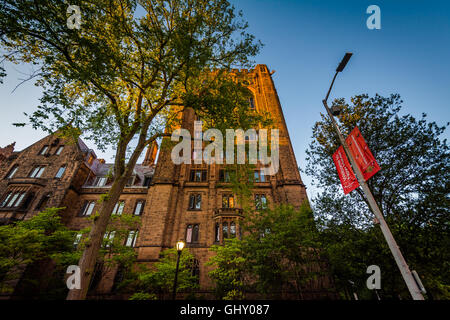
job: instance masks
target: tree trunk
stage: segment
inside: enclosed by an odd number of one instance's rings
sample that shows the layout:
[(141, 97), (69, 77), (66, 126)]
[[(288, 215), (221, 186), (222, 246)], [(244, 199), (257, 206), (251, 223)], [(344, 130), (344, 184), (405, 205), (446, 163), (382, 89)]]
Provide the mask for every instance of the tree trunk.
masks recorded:
[(78, 266), (80, 267), (81, 285), (81, 289), (75, 289), (69, 290), (66, 300), (85, 300), (88, 291), (91, 278), (94, 272), (95, 265), (97, 261), (99, 251), (103, 241), (103, 237), (107, 229), (112, 211), (122, 192), (126, 184), (127, 178), (126, 176), (121, 176), (116, 180), (115, 180), (108, 194), (108, 200), (103, 201), (99, 211), (99, 216), (95, 219), (91, 230), (89, 234), (89, 238), (82, 256), (79, 261)]

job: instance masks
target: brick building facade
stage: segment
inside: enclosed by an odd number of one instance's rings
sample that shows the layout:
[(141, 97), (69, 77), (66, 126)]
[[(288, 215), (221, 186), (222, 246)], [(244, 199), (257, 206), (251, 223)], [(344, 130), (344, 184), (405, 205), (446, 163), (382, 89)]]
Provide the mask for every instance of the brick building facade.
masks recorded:
[[(170, 150), (161, 149), (156, 163), (157, 145), (153, 144), (148, 150), (142, 164), (136, 166), (133, 176), (121, 195), (119, 209), (125, 214), (137, 214), (143, 217), (135, 246), (138, 253), (138, 262), (151, 263), (157, 261), (162, 250), (173, 247), (178, 240), (185, 240), (198, 263), (201, 291), (206, 292), (212, 290), (206, 263), (212, 254), (209, 248), (214, 244), (222, 244), (224, 238), (240, 235), (239, 223), (242, 211), (227, 184), (226, 174), (222, 170), (224, 165), (190, 164), (175, 165), (171, 160)], [(13, 152), (13, 144), (0, 150), (0, 222), (7, 223), (15, 220), (28, 219), (47, 206), (66, 207), (62, 215), (67, 226), (78, 231), (87, 225), (86, 217), (95, 211), (96, 201), (109, 188), (111, 165), (100, 159), (81, 140), (71, 144), (53, 134), (18, 152)], [(280, 168), (276, 174), (269, 176), (262, 174), (259, 166), (256, 167), (253, 193), (258, 200), (273, 203), (288, 203), (298, 207), (307, 197), (300, 175), (282, 110), (271, 75), (266, 65), (258, 65), (252, 70), (231, 70), (235, 77), (246, 84), (254, 96), (250, 103), (255, 110), (269, 112), (275, 123), (274, 127), (279, 128), (279, 148)], [(183, 114), (182, 126), (192, 132), (196, 117), (193, 111), (188, 109)], [(107, 294), (113, 285), (114, 274), (108, 274), (102, 279), (97, 292)], [(320, 294), (322, 287), (330, 285), (326, 278), (310, 289)]]

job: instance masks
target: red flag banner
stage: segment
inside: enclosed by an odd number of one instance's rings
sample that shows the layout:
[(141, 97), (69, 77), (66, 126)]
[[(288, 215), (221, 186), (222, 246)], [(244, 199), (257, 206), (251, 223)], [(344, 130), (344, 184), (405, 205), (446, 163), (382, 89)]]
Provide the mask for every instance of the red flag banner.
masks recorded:
[(363, 175), (365, 182), (369, 179), (376, 173), (380, 170), (380, 168), (366, 143), (359, 130), (356, 126), (346, 139), (346, 142), (357, 164)]
[(352, 169), (348, 160), (345, 153), (343, 146), (340, 146), (337, 151), (333, 155), (333, 159), (338, 172), (339, 177), (345, 194), (348, 194), (359, 186), (359, 184)]

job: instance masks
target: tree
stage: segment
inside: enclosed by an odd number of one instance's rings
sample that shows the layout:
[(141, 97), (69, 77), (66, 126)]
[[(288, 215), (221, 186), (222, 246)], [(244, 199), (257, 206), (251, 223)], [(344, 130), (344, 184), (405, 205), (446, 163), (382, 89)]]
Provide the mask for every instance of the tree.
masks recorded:
[(216, 254), (209, 259), (208, 264), (214, 268), (208, 274), (215, 283), (215, 290), (217, 299), (232, 300), (245, 299), (245, 292), (247, 283), (246, 278), (248, 273), (246, 269), (246, 259), (243, 251), (242, 242), (236, 238), (231, 239), (225, 239), (225, 243), (223, 246), (215, 245), (210, 248)]
[[(392, 95), (388, 97), (359, 95), (352, 98), (350, 103), (346, 103), (344, 99), (336, 99), (332, 104), (343, 109), (338, 117), (342, 131), (346, 135), (357, 125), (380, 166), (381, 170), (367, 182), (394, 236), (411, 268), (418, 271), (431, 298), (449, 297), (448, 269), (449, 253), (445, 245), (449, 240), (449, 228), (448, 219), (449, 213), (448, 190), (450, 190), (450, 155), (447, 141), (440, 138), (447, 126), (440, 127), (434, 122), (428, 122), (424, 113), (419, 120), (408, 114), (400, 115), (402, 101), (399, 95)], [(313, 177), (315, 185), (323, 190), (313, 201), (315, 215), (321, 224), (322, 242), (326, 244), (338, 283), (344, 289), (348, 280), (357, 281), (361, 287), (365, 287), (367, 265), (376, 264), (381, 268), (383, 283), (382, 292), (386, 297), (409, 296), (394, 261), (378, 227), (374, 223), (373, 216), (365, 202), (367, 202), (360, 188), (345, 196), (342, 191), (332, 157), (339, 145), (338, 139), (328, 118), (322, 114), (322, 120), (316, 123), (313, 129), (313, 140), (309, 146), (306, 173)]]
[(216, 268), (209, 273), (216, 285), (216, 294), (219, 299), (242, 299), (250, 292), (256, 292), (268, 298), (281, 299), (284, 292), (294, 293), (297, 299), (304, 299), (307, 292), (312, 282), (326, 275), (325, 264), (321, 257), (321, 245), (319, 241), (319, 235), (315, 225), (309, 205), (305, 202), (298, 210), (289, 205), (279, 205), (272, 208), (266, 208), (246, 215), (240, 224), (244, 231), (242, 239), (231, 239), (225, 242), (223, 246), (215, 246), (211, 249), (217, 254), (210, 259), (209, 264)]
[[(126, 284), (134, 286), (135, 291), (129, 300), (148, 300), (166, 296), (172, 292), (175, 277), (177, 256), (178, 254), (176, 249), (172, 248), (162, 251), (160, 260), (154, 264), (153, 268), (149, 269), (137, 270), (134, 274), (135, 279), (134, 283), (130, 281)], [(177, 282), (177, 292), (191, 292), (198, 287), (198, 276), (195, 272), (195, 257), (186, 247), (181, 254)]]
[[(8, 286), (8, 281), (18, 279), (24, 271), (26, 266), (30, 266), (40, 262), (51, 259), (62, 265), (66, 261), (76, 261), (76, 256), (73, 249), (74, 233), (65, 227), (61, 222), (59, 211), (63, 208), (48, 208), (28, 220), (16, 222), (15, 224), (0, 226), (0, 282), (2, 292), (9, 292), (13, 289)], [(64, 281), (61, 277), (60, 282)]]
[[(140, 1), (146, 11), (143, 15), (136, 11), (137, 2), (133, 0), (75, 0), (70, 4), (79, 6), (81, 13), (81, 28), (68, 29), (67, 5), (63, 2), (20, 0), (5, 0), (0, 3), (0, 39), (4, 60), (16, 63), (31, 63), (39, 68), (29, 77), (45, 90), (38, 110), (28, 117), (33, 127), (54, 132), (59, 129), (67, 136), (78, 137), (82, 132), (102, 149), (112, 145), (116, 149), (113, 184), (99, 209), (99, 215), (91, 230), (88, 243), (79, 264), (82, 276), (81, 290), (71, 290), (68, 299), (84, 299), (111, 212), (144, 148), (155, 140), (171, 133), (171, 128), (178, 124), (180, 111), (191, 107), (217, 126), (233, 128), (250, 125), (255, 117), (248, 111), (248, 93), (244, 87), (225, 74), (232, 66), (250, 66), (249, 57), (257, 53), (261, 45), (246, 31), (247, 25), (226, 0), (207, 1), (172, 0)], [(213, 101), (219, 105), (204, 104)], [(0, 69), (0, 75), (4, 76), (4, 69)], [(220, 93), (220, 99), (214, 98)]]

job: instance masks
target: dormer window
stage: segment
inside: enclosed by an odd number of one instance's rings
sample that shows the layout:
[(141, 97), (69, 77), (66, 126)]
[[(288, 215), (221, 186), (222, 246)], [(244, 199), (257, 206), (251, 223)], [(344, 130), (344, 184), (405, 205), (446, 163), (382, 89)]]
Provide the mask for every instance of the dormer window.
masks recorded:
[(47, 154), (47, 152), (49, 148), (48, 144), (47, 146), (46, 144), (41, 150), (39, 153), (39, 155), (43, 155)]
[(64, 146), (59, 146), (56, 151), (55, 154), (56, 155), (60, 155), (64, 148)]
[(45, 169), (45, 166), (35, 166), (31, 172), (30, 171), (29, 177), (32, 178), (40, 178), (42, 175)]
[(6, 177), (6, 179), (10, 179), (13, 178), (13, 177), (17, 171), (18, 170), (18, 166), (16, 164), (9, 172)]
[(108, 179), (106, 178), (108, 177), (96, 177), (96, 178), (93, 185), (97, 187), (102, 187), (106, 185)]

